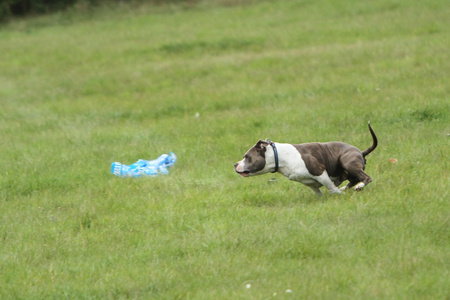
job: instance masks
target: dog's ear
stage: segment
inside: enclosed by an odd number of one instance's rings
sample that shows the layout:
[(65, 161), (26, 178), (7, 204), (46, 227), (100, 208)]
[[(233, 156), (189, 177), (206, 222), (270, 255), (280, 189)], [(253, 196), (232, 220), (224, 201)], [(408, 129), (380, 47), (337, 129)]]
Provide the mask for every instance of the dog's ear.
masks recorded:
[(265, 152), (266, 147), (269, 146), (269, 142), (261, 140), (259, 140), (255, 146), (256, 149), (260, 151), (264, 150)]

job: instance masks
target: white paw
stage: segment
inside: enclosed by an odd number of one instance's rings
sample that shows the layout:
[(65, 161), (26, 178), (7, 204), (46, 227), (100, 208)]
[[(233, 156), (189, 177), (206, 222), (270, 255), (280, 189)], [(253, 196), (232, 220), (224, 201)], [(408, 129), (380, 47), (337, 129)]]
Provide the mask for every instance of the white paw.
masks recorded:
[(355, 191), (362, 191), (365, 186), (365, 184), (361, 182), (357, 184), (354, 188)]
[(335, 189), (331, 189), (328, 191), (332, 194), (341, 194), (341, 190), (337, 188), (333, 188)]

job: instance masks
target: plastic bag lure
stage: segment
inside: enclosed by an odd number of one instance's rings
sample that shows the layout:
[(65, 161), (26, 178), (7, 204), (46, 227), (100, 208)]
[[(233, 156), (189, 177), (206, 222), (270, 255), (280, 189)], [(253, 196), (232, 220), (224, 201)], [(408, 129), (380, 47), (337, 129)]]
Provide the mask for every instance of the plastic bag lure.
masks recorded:
[(141, 159), (134, 163), (130, 165), (125, 165), (118, 162), (113, 162), (111, 166), (111, 173), (118, 176), (123, 177), (133, 177), (152, 176), (156, 176), (169, 173), (168, 168), (174, 165), (177, 159), (176, 155), (172, 152), (169, 154), (163, 154), (156, 159), (149, 161)]

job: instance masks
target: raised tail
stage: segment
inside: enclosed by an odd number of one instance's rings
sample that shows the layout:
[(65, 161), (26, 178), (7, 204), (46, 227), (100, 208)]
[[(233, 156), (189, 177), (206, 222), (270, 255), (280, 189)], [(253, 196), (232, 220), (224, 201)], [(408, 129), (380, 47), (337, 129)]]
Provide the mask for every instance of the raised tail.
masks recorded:
[(377, 138), (372, 128), (371, 127), (370, 122), (369, 120), (368, 125), (369, 129), (373, 139), (373, 143), (372, 146), (362, 152), (363, 156), (364, 157), (371, 153), (377, 146), (378, 144)]

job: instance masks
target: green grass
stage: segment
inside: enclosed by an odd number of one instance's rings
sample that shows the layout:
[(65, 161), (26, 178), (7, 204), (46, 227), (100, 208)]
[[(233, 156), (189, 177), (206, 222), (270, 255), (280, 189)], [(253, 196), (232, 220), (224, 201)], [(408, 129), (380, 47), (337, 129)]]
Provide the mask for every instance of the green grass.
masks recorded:
[[(0, 212), (0, 299), (265, 299), (274, 298), (311, 299), (448, 299), (450, 295), (449, 140), (450, 86), (448, 82), (450, 37), (449, 8), (447, 1), (283, 1), (218, 1), (188, 6), (148, 6), (88, 11), (79, 10), (11, 22), (0, 27)], [(318, 198), (306, 187), (275, 174), (245, 179), (234, 173), (233, 165), (259, 139), (270, 138), (277, 142), (344, 141), (365, 150), (372, 142), (366, 124), (369, 119), (379, 138), (379, 146), (368, 158), (367, 172), (374, 180), (363, 192)], [(115, 161), (130, 164), (140, 158), (151, 159), (173, 150), (179, 159), (167, 177), (124, 179), (109, 174), (110, 164)]]

